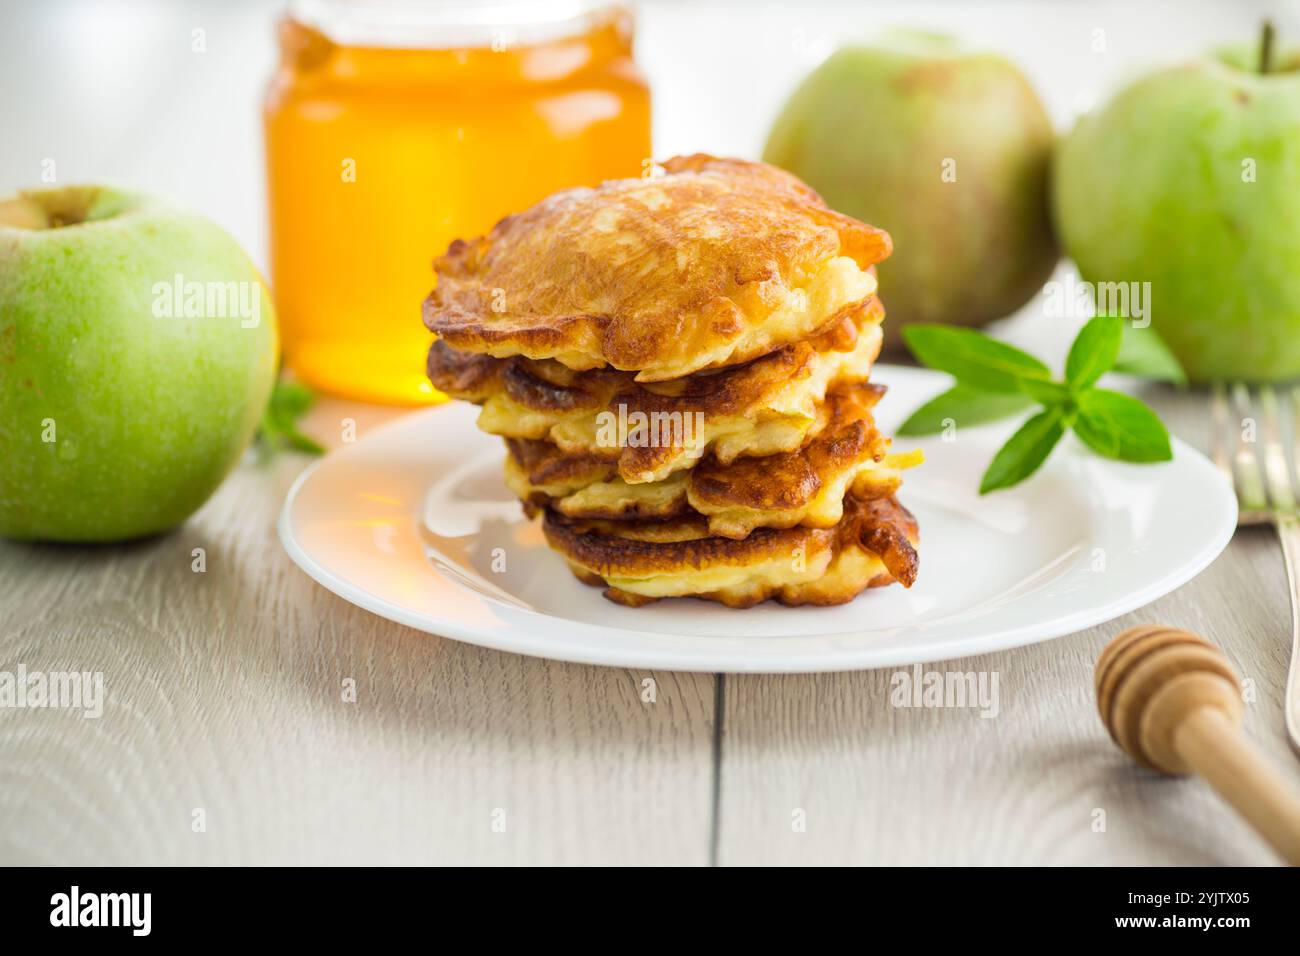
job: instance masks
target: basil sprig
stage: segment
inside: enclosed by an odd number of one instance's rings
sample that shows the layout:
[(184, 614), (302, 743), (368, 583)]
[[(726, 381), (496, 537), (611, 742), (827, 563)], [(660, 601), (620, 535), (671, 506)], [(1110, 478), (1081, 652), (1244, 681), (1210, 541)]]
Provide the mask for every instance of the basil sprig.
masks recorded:
[(308, 387), (296, 382), (280, 379), (276, 382), (259, 428), (257, 437), (261, 446), (269, 452), (290, 449), (315, 455), (323, 454), (325, 449), (318, 443), (299, 430), (298, 423), (315, 402), (316, 396)]
[(1110, 370), (1184, 384), (1186, 379), (1176, 360), (1151, 328), (1137, 329), (1117, 316), (1097, 316), (1084, 325), (1070, 348), (1062, 380), (1055, 380), (1046, 364), (1021, 350), (969, 328), (924, 324), (904, 327), (903, 337), (919, 362), (954, 376), (955, 386), (917, 408), (898, 430), (899, 435), (921, 435), (942, 431), (947, 425), (974, 426), (1038, 408), (996, 454), (981, 480), (980, 494), (1013, 486), (1035, 472), (1069, 429), (1096, 453), (1112, 459), (1142, 463), (1169, 460), (1172, 456), (1168, 433), (1156, 414), (1140, 400), (1125, 394), (1097, 387), (1098, 379)]

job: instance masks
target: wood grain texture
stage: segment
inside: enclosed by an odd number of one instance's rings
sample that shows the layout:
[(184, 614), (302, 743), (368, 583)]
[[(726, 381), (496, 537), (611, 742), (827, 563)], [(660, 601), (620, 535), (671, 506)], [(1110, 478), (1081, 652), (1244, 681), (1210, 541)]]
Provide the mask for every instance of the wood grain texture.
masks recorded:
[[(325, 592), (287, 562), (271, 529), (275, 512), (302, 459), (243, 466), (195, 521), (168, 537), (124, 547), (88, 549), (0, 545), (0, 668), (104, 670), (109, 703), (98, 721), (62, 712), (0, 710), (0, 863), (624, 862), (733, 863), (1270, 863), (1272, 855), (1202, 784), (1158, 778), (1132, 765), (1105, 737), (1091, 698), (1091, 666), (1104, 641), (1130, 623), (1158, 619), (1197, 631), (1222, 645), (1258, 693), (1246, 716), (1246, 731), (1294, 777), (1279, 708), (1289, 616), (1280, 554), (1269, 530), (1243, 532), (1208, 572), (1148, 609), (1075, 637), (935, 668), (998, 670), (1002, 715), (986, 720), (969, 711), (897, 710), (888, 705), (889, 671), (809, 677), (726, 677), (720, 771), (713, 772), (715, 681), (707, 676), (660, 674), (657, 705), (639, 702), (640, 674), (536, 661), (440, 640), (376, 619)], [(59, 182), (116, 180), (171, 196), (219, 220), (266, 265), (258, 99), (274, 61), (274, 4), (208, 0), (144, 5), (26, 2), (6, 4), (0, 70), (8, 96), (0, 188), (34, 185), (55, 159)], [(756, 155), (772, 117), (802, 74), (837, 43), (892, 21), (931, 26), (1015, 55), (1042, 93), (1059, 125), (1071, 122), (1080, 97), (1100, 93), (1146, 62), (1151, 31), (1188, 54), (1218, 44), (1240, 11), (1219, 3), (1134, 5), (768, 3), (747, 18), (725, 3), (643, 5), (637, 54), (655, 85), (657, 154)], [(1189, 439), (1204, 412), (1193, 400), (1164, 395), (1161, 404)], [(1096, 27), (1105, 28), (1115, 54), (1098, 57), (1090, 47)], [(190, 572), (192, 547), (207, 548), (208, 572)], [(357, 679), (357, 703), (340, 701), (342, 678)], [(191, 832), (192, 808), (207, 809), (207, 833)], [(341, 410), (323, 407), (316, 421), (331, 432)], [(506, 833), (491, 832), (492, 810), (506, 810)], [(1106, 832), (1092, 832), (1093, 810), (1106, 810)], [(795, 808), (806, 811), (806, 833), (791, 828)], [(193, 49), (193, 30), (206, 30), (206, 52)], [(1053, 330), (1039, 320), (1029, 338)]]
[[(1222, 647), (1243, 677), (1253, 683), (1255, 698), (1246, 708), (1245, 730), (1298, 786), (1300, 769), (1286, 742), (1281, 705), (1289, 636), (1289, 596), (1276, 536), (1268, 528), (1242, 529), (1221, 557), (1196, 579), (1141, 611), (1070, 637), (1013, 651), (927, 666), (925, 670), (998, 673), (1001, 705), (998, 716), (984, 719), (973, 709), (894, 708), (890, 702), (892, 670), (812, 676), (728, 676), (725, 683), (717, 859), (722, 864), (894, 864), (1265, 865), (1277, 858), (1202, 782), (1161, 777), (1138, 767), (1112, 744), (1096, 714), (1092, 670), (1103, 644), (1129, 626), (1154, 620), (1195, 631)], [(1203, 395), (1154, 388), (1147, 393), (1176, 434), (1203, 448), (1209, 439)], [(1105, 831), (1093, 831), (1097, 810), (1104, 811)], [(797, 809), (804, 813), (805, 830), (795, 828)]]
[[(269, 464), (248, 461), (193, 520), (172, 535), (120, 547), (83, 548), (0, 544), (0, 669), (103, 671), (106, 697), (103, 716), (93, 720), (65, 710), (0, 710), (0, 864), (631, 863), (706, 863), (711, 809), (713, 679), (709, 675), (647, 674), (550, 662), (458, 644), (383, 621), (333, 596), (301, 573), (284, 554), (272, 528), (280, 502), (305, 458), (284, 455)], [(316, 432), (327, 439), (342, 408), (329, 402), (315, 416)], [(657, 702), (641, 702), (641, 679), (657, 679)], [(207, 571), (192, 571), (192, 549), (205, 548)], [(191, 832), (194, 808), (206, 811), (206, 833)], [(342, 701), (343, 679), (356, 680), (356, 703)]]

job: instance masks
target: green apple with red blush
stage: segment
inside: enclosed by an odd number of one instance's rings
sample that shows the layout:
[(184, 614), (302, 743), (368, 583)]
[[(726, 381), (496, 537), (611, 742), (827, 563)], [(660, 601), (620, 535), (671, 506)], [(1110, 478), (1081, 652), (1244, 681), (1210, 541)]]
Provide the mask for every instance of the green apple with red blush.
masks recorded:
[(867, 44), (843, 46), (801, 82), (783, 107), (771, 130), (762, 158), (791, 171), (817, 190), (833, 208), (887, 230), (894, 239), (894, 255), (878, 267), (880, 295), (888, 316), (885, 325), (887, 346), (901, 346), (900, 329), (911, 322), (980, 325), (1011, 313), (1037, 295), (1060, 257), (1048, 210), (1048, 173), (1056, 132), (1031, 83), (1013, 63), (996, 53), (970, 49), (946, 35), (894, 30)]

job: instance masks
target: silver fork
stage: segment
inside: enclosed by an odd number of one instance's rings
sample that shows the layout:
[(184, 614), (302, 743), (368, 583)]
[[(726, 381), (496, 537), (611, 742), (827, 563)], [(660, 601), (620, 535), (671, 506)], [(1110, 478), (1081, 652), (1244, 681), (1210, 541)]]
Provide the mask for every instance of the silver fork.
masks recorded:
[(1212, 456), (1215, 463), (1235, 489), (1239, 504), (1239, 525), (1271, 523), (1275, 528), (1281, 545), (1291, 592), (1292, 626), (1292, 647), (1284, 700), (1285, 725), (1292, 746), (1300, 753), (1300, 568), (1300, 476), (1297, 472), (1297, 427), (1300, 423), (1300, 389), (1289, 387), (1279, 390), (1268, 384), (1253, 389), (1242, 383), (1214, 386), (1212, 390)]

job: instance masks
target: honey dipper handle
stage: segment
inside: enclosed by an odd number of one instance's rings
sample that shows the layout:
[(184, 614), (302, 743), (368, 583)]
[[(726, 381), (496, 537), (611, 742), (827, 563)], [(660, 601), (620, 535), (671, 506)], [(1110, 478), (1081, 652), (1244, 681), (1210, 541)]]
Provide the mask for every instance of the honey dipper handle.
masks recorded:
[(1216, 708), (1200, 707), (1190, 712), (1174, 732), (1173, 745), (1182, 757), (1233, 807), (1241, 814), (1290, 865), (1300, 866), (1300, 796), (1235, 725)]

